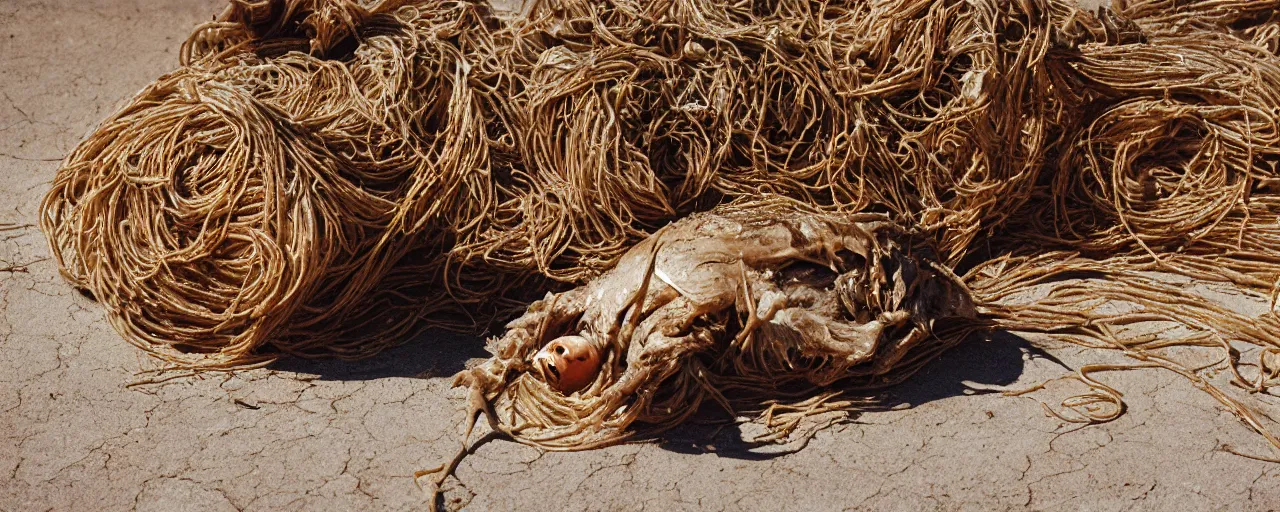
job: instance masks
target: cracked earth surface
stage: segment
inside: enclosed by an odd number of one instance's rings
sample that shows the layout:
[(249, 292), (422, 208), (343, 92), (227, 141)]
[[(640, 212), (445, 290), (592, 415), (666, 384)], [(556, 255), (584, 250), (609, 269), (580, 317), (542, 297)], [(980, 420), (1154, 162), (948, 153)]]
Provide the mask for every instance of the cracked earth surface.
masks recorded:
[[(427, 505), (411, 474), (440, 463), (457, 448), (463, 417), (462, 393), (448, 388), (448, 376), (482, 354), (480, 338), (430, 333), (378, 357), (361, 362), (285, 361), (269, 369), (130, 387), (154, 363), (111, 331), (100, 308), (61, 281), (38, 229), (27, 227), (0, 234), (0, 511), (89, 510), (417, 510)], [(1027, 357), (1023, 342), (1010, 335), (956, 349), (891, 395), (910, 409), (871, 413), (820, 432), (798, 453), (768, 458), (750, 456), (732, 443), (734, 429), (683, 429), (659, 443), (629, 445), (582, 453), (547, 453), (501, 441), (483, 445), (461, 465), (445, 496), (449, 508), (583, 510), (1003, 510), (1270, 510), (1280, 505), (1280, 466), (1225, 453), (1225, 444), (1253, 453), (1269, 454), (1261, 439), (1185, 381), (1154, 371), (1108, 375), (1108, 382), (1126, 392), (1130, 411), (1113, 423), (1082, 428), (1047, 417), (1036, 400), (966, 392), (962, 381), (1019, 387), (1062, 374), (1062, 368), (1043, 357)], [(190, 28), (221, 9), (221, 0), (61, 0), (54, 2), (3, 0), (0, 8), (0, 223), (35, 224), (38, 204), (60, 160), (89, 129), (148, 81), (176, 65), (178, 45)], [(1065, 348), (1050, 352), (1069, 364), (1096, 361), (1096, 356)], [(1054, 403), (1071, 388), (1066, 384), (1034, 395)]]

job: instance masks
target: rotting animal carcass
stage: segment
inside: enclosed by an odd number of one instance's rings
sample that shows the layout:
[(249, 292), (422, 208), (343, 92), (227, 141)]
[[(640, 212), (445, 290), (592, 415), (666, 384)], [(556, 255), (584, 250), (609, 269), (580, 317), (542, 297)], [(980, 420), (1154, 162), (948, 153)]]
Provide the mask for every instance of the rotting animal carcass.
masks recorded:
[(767, 417), (775, 436), (786, 435), (803, 415), (847, 406), (830, 385), (846, 379), (851, 387), (876, 388), (901, 380), (938, 351), (952, 345), (981, 323), (968, 290), (956, 276), (937, 263), (927, 244), (913, 239), (882, 214), (831, 214), (780, 196), (730, 204), (668, 225), (626, 253), (614, 268), (586, 285), (536, 301), (488, 346), (494, 357), (485, 364), (459, 373), (454, 384), (472, 388), (473, 422), (479, 412), (487, 412), (491, 426), (518, 441), (553, 450), (583, 449), (619, 442), (639, 433), (653, 433), (679, 424), (709, 398), (734, 415), (753, 412)]

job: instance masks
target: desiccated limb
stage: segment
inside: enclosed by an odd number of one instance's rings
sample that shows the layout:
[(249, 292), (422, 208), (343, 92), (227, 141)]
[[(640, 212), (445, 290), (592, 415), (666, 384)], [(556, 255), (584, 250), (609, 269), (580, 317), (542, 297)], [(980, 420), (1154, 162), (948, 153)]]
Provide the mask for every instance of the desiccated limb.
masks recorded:
[[(432, 486), (428, 502), (433, 509), (437, 509), (437, 504), (443, 491), (442, 486), (449, 476), (453, 475), (458, 465), (466, 455), (472, 452), (479, 446), (501, 436), (511, 436), (497, 420), (491, 404), (485, 396), (483, 389), (477, 383), (473, 383), (468, 392), (468, 410), (466, 426), (461, 441), (461, 446), (458, 452), (444, 464), (435, 468), (414, 472), (415, 485), (422, 477), (433, 474), (437, 475), (431, 482)], [(491, 431), (473, 443), (468, 444), (477, 420), (482, 413), (486, 417)]]
[[(655, 271), (657, 258), (662, 247), (660, 233), (654, 235), (652, 248), (647, 267), (644, 271), (640, 286), (636, 289), (633, 295), (624, 308), (619, 310), (616, 324), (622, 328), (611, 328), (608, 334), (610, 338), (615, 336), (626, 341), (630, 339), (641, 319), (644, 308), (644, 303)], [(630, 312), (630, 317), (625, 316)]]

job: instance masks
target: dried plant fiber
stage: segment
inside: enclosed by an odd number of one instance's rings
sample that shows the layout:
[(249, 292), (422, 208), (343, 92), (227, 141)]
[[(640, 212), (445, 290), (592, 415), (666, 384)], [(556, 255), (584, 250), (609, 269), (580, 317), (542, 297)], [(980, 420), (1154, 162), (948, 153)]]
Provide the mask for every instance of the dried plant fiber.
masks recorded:
[[(1241, 388), (1264, 393), (1280, 374), (1280, 320), (1274, 310), (1280, 283), (1280, 19), (1275, 1), (1144, 1), (1092, 13), (1064, 0), (798, 0), (534, 1), (519, 18), (498, 18), (483, 1), (234, 0), (218, 19), (197, 29), (183, 47), (182, 67), (158, 79), (89, 135), (64, 161), (42, 206), (42, 225), (65, 277), (100, 301), (124, 338), (177, 367), (204, 370), (261, 366), (282, 355), (367, 357), (431, 324), (462, 328), (505, 316), (530, 302), (529, 290), (571, 293), (618, 265), (623, 255), (671, 222), (730, 203), (765, 216), (781, 201), (812, 216), (880, 215), (925, 258), (911, 261), (974, 303), (964, 329), (930, 331), (919, 358), (896, 357), (870, 386), (890, 381), (975, 329), (1031, 331), (1127, 354), (1141, 367), (1163, 367), (1187, 376), (1279, 446), (1254, 413), (1165, 351), (1174, 345), (1215, 348)], [(688, 377), (698, 354), (751, 330), (727, 317), (699, 318), (709, 337), (694, 350), (667, 353), (664, 365), (585, 415), (528, 413), (523, 423), (494, 426), (523, 442), (563, 450), (601, 445), (669, 427), (683, 418), (639, 407), (631, 391), (647, 388), (685, 405), (713, 399), (728, 407), (803, 413), (828, 408), (840, 375), (808, 380), (816, 389), (792, 394), (758, 377), (787, 370), (722, 362), (717, 381)], [(504, 396), (525, 404), (527, 345), (498, 355), (483, 377), (468, 378), (485, 409)], [(1093, 390), (1059, 414), (1081, 421), (1103, 421), (1120, 412), (1120, 394), (1089, 377), (1094, 367), (1077, 376)], [(1257, 316), (1220, 307), (1168, 279), (1225, 284), (1273, 306)], [(1126, 328), (1151, 321), (1176, 325), (1176, 337), (1127, 334)], [(1241, 362), (1239, 346), (1257, 348), (1257, 362)], [(1016, 298), (1044, 287), (1047, 295), (1028, 303)], [(642, 325), (624, 314), (617, 325)], [(745, 389), (745, 402), (724, 394)]]

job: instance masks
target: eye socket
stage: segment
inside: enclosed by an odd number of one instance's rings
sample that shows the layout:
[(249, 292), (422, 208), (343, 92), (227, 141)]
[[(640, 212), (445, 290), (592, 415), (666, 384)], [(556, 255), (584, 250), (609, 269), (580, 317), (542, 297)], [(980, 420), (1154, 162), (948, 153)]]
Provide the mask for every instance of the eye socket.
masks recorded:
[(562, 355), (565, 353), (565, 349), (562, 345), (557, 345), (554, 349), (556, 354), (558, 355)]
[(586, 361), (588, 357), (584, 356), (580, 356), (576, 359), (579, 361)]

